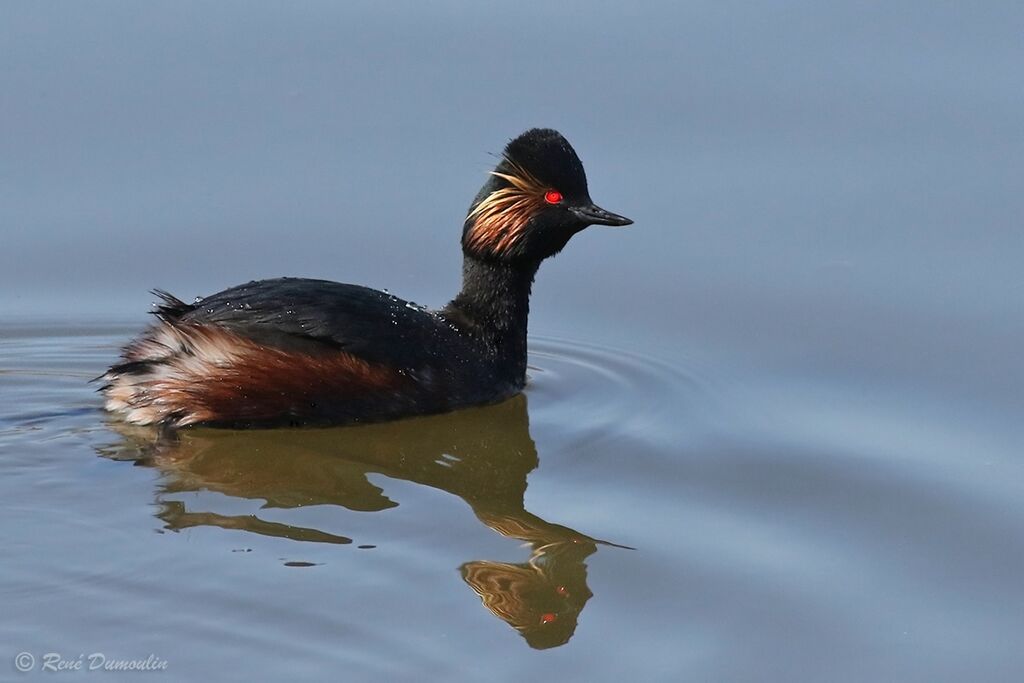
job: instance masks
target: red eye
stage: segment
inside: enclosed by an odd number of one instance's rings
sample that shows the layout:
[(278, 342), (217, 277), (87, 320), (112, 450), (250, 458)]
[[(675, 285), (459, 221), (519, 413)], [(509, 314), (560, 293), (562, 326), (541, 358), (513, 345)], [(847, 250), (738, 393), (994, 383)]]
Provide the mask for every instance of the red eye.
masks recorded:
[(544, 196), (545, 201), (550, 204), (556, 204), (561, 203), (563, 199), (563, 195), (556, 190), (549, 190)]

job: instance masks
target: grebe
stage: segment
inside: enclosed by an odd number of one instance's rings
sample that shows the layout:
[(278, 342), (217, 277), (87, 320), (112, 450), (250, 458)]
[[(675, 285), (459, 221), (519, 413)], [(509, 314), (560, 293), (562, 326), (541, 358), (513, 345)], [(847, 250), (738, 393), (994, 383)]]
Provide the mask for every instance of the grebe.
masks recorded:
[(633, 221), (596, 206), (590, 198), (584, 169), (575, 151), (562, 135), (551, 129), (531, 129), (508, 143), (498, 164), (473, 201), (463, 226), (463, 284), (460, 293), (441, 310), (426, 310), (386, 293), (360, 286), (313, 279), (283, 278), (250, 282), (187, 304), (160, 290), (153, 292), (163, 300), (154, 312), (159, 320), (123, 349), (122, 359), (101, 377), (106, 409), (135, 424), (153, 424), (174, 428), (191, 425), (256, 426), (375, 422), (501, 401), (522, 391), (526, 380), (528, 304), (532, 283), (541, 261), (560, 252), (573, 235), (590, 225), (626, 226)]

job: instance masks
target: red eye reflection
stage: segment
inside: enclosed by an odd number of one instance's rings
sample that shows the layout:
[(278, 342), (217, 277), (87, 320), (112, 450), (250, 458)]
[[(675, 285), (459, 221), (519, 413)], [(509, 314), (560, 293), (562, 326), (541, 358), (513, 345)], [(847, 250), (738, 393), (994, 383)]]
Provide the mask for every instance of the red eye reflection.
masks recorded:
[(544, 196), (545, 201), (550, 204), (556, 204), (561, 203), (563, 199), (563, 195), (556, 190), (549, 190)]

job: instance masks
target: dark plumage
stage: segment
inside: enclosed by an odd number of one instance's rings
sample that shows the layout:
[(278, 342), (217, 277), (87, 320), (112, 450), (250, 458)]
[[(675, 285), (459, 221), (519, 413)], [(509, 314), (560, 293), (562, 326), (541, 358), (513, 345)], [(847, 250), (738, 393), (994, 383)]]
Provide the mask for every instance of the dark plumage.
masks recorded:
[(525, 383), (528, 304), (532, 281), (541, 261), (561, 250), (572, 236), (590, 224), (627, 225), (632, 221), (597, 208), (589, 198), (584, 168), (570, 145), (556, 130), (534, 129), (509, 142), (497, 167), (471, 205), (463, 230), (463, 289), (443, 310), (426, 310), (385, 293), (359, 286), (312, 279), (281, 278), (247, 283), (188, 304), (158, 290), (162, 302), (155, 312), (159, 321), (123, 349), (122, 360), (102, 377), (107, 409), (124, 416), (129, 422), (177, 427), (199, 423), (241, 426), (379, 421), (499, 401), (520, 392)]

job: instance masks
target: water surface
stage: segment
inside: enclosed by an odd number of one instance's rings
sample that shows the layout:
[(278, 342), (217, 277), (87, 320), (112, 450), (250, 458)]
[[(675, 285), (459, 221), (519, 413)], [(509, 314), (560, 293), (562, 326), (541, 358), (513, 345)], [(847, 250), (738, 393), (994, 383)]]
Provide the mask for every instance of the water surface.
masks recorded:
[(112, 359), (129, 328), (4, 326), (0, 351), (5, 412), (0, 424), (2, 451), (4, 641), (28, 652), (104, 653), (111, 657), (162, 657), (170, 678), (190, 679), (215, 670), (263, 678), (338, 670), (353, 678), (476, 677), (491, 666), (510, 676), (545, 675), (606, 679), (631, 672), (650, 679), (690, 672), (713, 678), (881, 678), (955, 680), (961, 675), (1010, 680), (1020, 661), (1021, 481), (1019, 451), (977, 419), (948, 422), (908, 404), (769, 378), (732, 385), (712, 366), (681, 358), (676, 363), (562, 340), (533, 339), (529, 390), (504, 404), (386, 425), (326, 429), (249, 431), (192, 429), (171, 438), (106, 419), (88, 378)]

